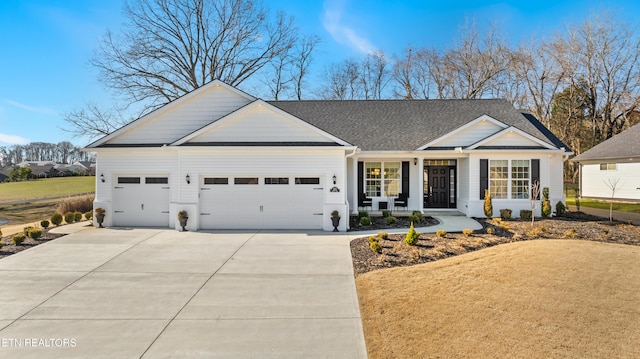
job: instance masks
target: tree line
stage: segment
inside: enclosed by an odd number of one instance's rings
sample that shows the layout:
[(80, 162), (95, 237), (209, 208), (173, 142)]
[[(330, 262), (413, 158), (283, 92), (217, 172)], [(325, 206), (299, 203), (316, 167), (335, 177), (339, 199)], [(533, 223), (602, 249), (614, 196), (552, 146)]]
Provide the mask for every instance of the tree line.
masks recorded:
[[(216, 79), (240, 88), (258, 83), (266, 99), (454, 99), (507, 98), (517, 108), (532, 113), (577, 154), (611, 137), (639, 121), (640, 67), (640, 38), (635, 28), (610, 15), (594, 16), (566, 27), (566, 31), (547, 38), (525, 41), (512, 46), (494, 26), (481, 33), (472, 21), (462, 26), (460, 40), (447, 48), (407, 47), (401, 54), (387, 54), (382, 49), (358, 58), (345, 59), (326, 65), (316, 87), (310, 81), (310, 68), (320, 44), (318, 36), (300, 33), (293, 18), (282, 12), (272, 15), (263, 3), (246, 0), (136, 0), (125, 4), (125, 25), (120, 34), (106, 33), (90, 62), (100, 71), (100, 79), (106, 87), (119, 95), (122, 102), (118, 108), (103, 109), (89, 103), (85, 108), (69, 112), (66, 117), (73, 134), (95, 138), (109, 133), (132, 120), (123, 114), (135, 106), (142, 115)], [(575, 179), (578, 170), (568, 163), (565, 179)]]
[(62, 164), (71, 164), (76, 161), (89, 161), (94, 159), (90, 153), (81, 151), (79, 147), (74, 146), (71, 142), (63, 141), (56, 144), (52, 143), (38, 142), (33, 142), (23, 145), (0, 146), (0, 167), (12, 166), (24, 161), (51, 161)]

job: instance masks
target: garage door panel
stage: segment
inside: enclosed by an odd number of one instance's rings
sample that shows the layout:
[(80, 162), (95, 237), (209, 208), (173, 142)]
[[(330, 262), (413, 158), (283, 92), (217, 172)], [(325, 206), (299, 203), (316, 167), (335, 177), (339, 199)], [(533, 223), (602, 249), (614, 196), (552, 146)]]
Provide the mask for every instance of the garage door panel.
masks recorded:
[[(170, 210), (169, 200), (170, 196), (170, 188), (167, 183), (145, 183), (144, 177), (140, 176), (140, 183), (119, 183), (114, 186), (114, 196), (113, 201), (114, 205), (114, 226), (139, 226), (168, 227)], [(134, 177), (126, 177), (130, 179)]]
[[(200, 198), (201, 218), (200, 227), (204, 229), (318, 229), (322, 229), (323, 193), (322, 188), (318, 187), (319, 179), (311, 184), (294, 184), (294, 177), (277, 177), (259, 178), (258, 184), (251, 184), (237, 185), (231, 180), (225, 185), (201, 185)], [(205, 178), (204, 183), (208, 182), (212, 184), (214, 180)]]

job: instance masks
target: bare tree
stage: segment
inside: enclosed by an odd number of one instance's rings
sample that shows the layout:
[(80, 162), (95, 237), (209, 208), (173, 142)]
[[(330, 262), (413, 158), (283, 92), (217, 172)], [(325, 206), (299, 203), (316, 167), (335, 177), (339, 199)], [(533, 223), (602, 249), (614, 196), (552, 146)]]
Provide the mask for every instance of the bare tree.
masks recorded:
[(535, 219), (535, 211), (538, 200), (539, 202), (541, 190), (540, 189), (540, 182), (538, 181), (534, 181), (531, 185), (530, 199), (531, 215), (531, 223), (533, 226)]
[(297, 37), (297, 30), (292, 19), (281, 12), (272, 18), (262, 3), (249, 0), (135, 0), (124, 4), (125, 23), (123, 33), (118, 35), (108, 32), (101, 42), (91, 62), (100, 72), (101, 79), (108, 88), (125, 94), (128, 103), (143, 103), (147, 111), (171, 101), (215, 79), (219, 79), (233, 86), (239, 85), (292, 47)]
[(301, 100), (302, 98), (303, 85), (308, 74), (309, 68), (313, 59), (313, 54), (320, 41), (320, 37), (313, 35), (308, 35), (300, 40), (296, 45), (293, 52), (292, 69), (292, 80), (295, 96), (297, 100)]
[(382, 51), (376, 51), (367, 55), (366, 55), (361, 65), (361, 74), (360, 79), (362, 86), (362, 91), (364, 95), (364, 99), (382, 99), (384, 91), (390, 80), (389, 60)]
[(330, 64), (325, 70), (324, 76), (324, 85), (320, 90), (320, 95), (323, 99), (336, 100), (350, 100), (362, 98), (362, 91), (360, 78), (361, 74), (360, 69), (360, 65), (355, 59), (350, 59), (339, 63)]
[(611, 222), (613, 218), (612, 219), (613, 204), (616, 190), (620, 188), (619, 183), (620, 179), (618, 178), (608, 178), (607, 180), (603, 180), (606, 186), (610, 189), (611, 193), (610, 203), (609, 214), (609, 221)]
[(125, 117), (123, 109), (115, 107), (108, 110), (103, 109), (92, 103), (86, 103), (84, 108), (77, 109), (64, 114), (64, 120), (68, 125), (61, 129), (71, 134), (75, 137), (82, 137), (91, 140), (104, 136), (129, 123), (133, 119)]

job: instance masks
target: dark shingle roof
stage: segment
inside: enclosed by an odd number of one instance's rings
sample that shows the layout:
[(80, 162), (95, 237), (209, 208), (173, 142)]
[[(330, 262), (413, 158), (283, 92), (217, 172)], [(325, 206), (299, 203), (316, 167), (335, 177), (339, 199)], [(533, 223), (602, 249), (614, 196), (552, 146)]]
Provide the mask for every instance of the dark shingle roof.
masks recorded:
[(636, 158), (640, 157), (640, 123), (630, 128), (595, 146), (570, 160), (573, 161), (580, 161), (597, 160), (623, 158)]
[(414, 150), (456, 129), (483, 115), (487, 115), (508, 125), (513, 126), (552, 145), (558, 138), (550, 139), (507, 101), (502, 99), (476, 99), (469, 100), (353, 100), (269, 101), (267, 102), (327, 132), (364, 150), (397, 151), (409, 151)]

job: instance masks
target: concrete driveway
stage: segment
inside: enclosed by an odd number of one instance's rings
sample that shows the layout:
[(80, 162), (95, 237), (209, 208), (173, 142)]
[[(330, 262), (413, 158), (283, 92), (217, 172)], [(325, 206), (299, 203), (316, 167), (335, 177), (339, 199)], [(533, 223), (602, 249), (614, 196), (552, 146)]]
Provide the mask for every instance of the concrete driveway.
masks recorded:
[(241, 232), (207, 233), (152, 229), (86, 229), (0, 260), (0, 358), (124, 358), (203, 357), (254, 358), (365, 358), (366, 354), (349, 247), (349, 236), (318, 232), (283, 232), (279, 233)]

